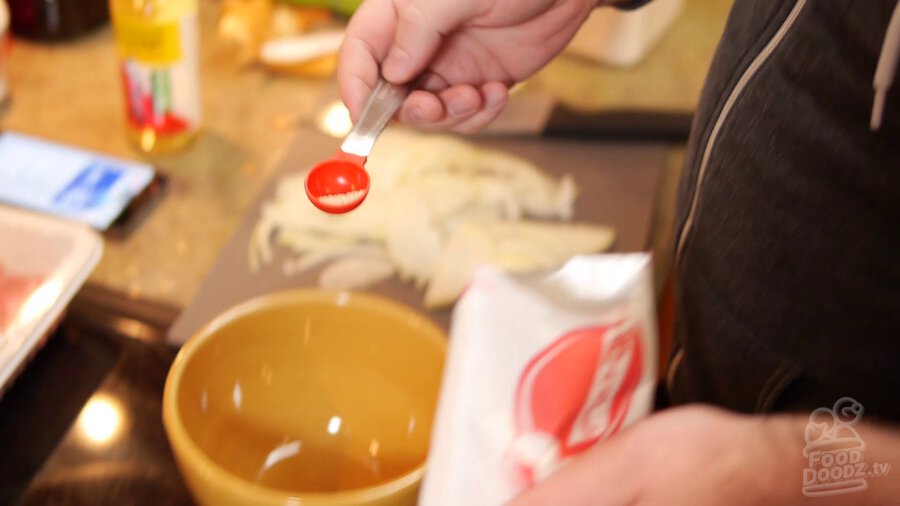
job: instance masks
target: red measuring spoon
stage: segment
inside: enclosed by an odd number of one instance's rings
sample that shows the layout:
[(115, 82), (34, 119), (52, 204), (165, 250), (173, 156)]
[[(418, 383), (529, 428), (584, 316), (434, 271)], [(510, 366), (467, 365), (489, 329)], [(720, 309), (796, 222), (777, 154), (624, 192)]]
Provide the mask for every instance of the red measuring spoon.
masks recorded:
[(331, 214), (340, 214), (348, 212), (359, 206), (367, 196), (370, 183), (369, 176), (364, 167), (366, 161), (376, 140), (410, 92), (410, 86), (392, 84), (379, 76), (378, 81), (367, 99), (360, 117), (333, 158), (319, 163), (312, 168), (306, 176), (305, 187), (308, 198), (318, 208)]

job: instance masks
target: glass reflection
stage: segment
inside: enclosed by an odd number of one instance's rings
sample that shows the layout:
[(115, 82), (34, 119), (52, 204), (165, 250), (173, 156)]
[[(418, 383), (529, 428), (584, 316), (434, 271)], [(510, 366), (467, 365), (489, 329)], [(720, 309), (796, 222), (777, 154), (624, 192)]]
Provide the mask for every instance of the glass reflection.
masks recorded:
[(77, 425), (81, 433), (87, 441), (97, 445), (104, 445), (114, 440), (122, 431), (124, 413), (121, 404), (113, 397), (103, 394), (98, 394), (88, 401), (78, 418)]
[(327, 429), (328, 433), (334, 435), (338, 433), (340, 429), (342, 421), (340, 417), (332, 416), (328, 423)]
[(352, 122), (350, 118), (349, 112), (343, 104), (339, 101), (334, 101), (326, 107), (319, 119), (319, 128), (328, 135), (338, 138), (343, 138), (349, 133), (352, 127)]
[(30, 322), (45, 312), (56, 303), (62, 291), (62, 285), (60, 281), (55, 279), (45, 283), (36, 289), (26, 300), (22, 305), (19, 312), (18, 320), (22, 322)]
[(301, 451), (301, 442), (295, 440), (281, 445), (271, 451), (268, 455), (264, 463), (257, 476), (257, 483), (261, 480), (264, 473), (280, 462), (296, 455)]
[(233, 402), (236, 409), (241, 409), (242, 403), (242, 391), (240, 383), (235, 383), (233, 388), (232, 397)]

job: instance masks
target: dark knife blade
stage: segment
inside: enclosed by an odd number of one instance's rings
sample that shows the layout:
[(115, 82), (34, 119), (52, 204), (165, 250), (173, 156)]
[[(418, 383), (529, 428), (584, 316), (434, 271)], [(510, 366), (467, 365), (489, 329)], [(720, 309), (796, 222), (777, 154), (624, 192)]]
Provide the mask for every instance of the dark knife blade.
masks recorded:
[(634, 141), (671, 142), (681, 143), (686, 142), (690, 132), (692, 120), (692, 113), (682, 111), (640, 110), (629, 109), (588, 112), (575, 111), (558, 104), (553, 108), (541, 134), (545, 137)]

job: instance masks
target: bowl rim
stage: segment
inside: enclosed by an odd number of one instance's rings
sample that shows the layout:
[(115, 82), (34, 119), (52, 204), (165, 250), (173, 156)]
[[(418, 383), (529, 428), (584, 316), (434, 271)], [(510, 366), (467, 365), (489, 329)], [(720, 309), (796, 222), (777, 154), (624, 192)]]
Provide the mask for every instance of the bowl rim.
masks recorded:
[(184, 371), (191, 358), (208, 343), (220, 328), (261, 308), (300, 302), (324, 302), (344, 306), (350, 302), (405, 318), (412, 324), (421, 327), (425, 336), (442, 351), (446, 359), (448, 340), (447, 333), (429, 319), (414, 309), (399, 302), (383, 296), (356, 291), (309, 288), (297, 288), (264, 294), (241, 302), (225, 310), (206, 324), (181, 346), (167, 374), (163, 395), (163, 424), (178, 466), (186, 465), (180, 461), (184, 458), (203, 480), (228, 490), (233, 496), (276, 503), (309, 501), (319, 504), (346, 504), (350, 501), (375, 501), (385, 498), (420, 481), (424, 475), (427, 459), (409, 471), (387, 481), (368, 487), (328, 493), (314, 492), (306, 493), (293, 490), (268, 488), (254, 483), (227, 470), (211, 459), (197, 446), (181, 420), (176, 393), (180, 386)]

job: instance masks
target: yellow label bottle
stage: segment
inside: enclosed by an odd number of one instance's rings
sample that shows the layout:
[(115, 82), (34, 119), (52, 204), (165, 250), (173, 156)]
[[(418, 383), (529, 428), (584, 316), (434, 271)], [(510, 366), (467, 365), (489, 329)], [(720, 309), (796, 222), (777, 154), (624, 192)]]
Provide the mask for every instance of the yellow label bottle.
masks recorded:
[(169, 152), (183, 148), (196, 137), (200, 124), (199, 59), (197, 17), (197, 0), (109, 0), (120, 64), (120, 70), (124, 91), (129, 137), (138, 148), (149, 153)]

